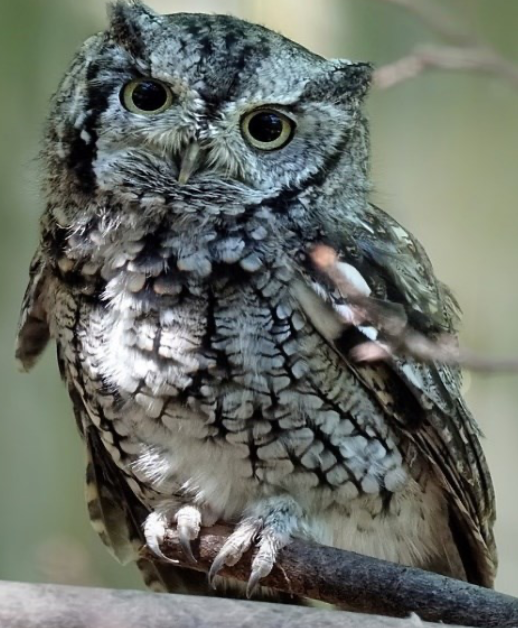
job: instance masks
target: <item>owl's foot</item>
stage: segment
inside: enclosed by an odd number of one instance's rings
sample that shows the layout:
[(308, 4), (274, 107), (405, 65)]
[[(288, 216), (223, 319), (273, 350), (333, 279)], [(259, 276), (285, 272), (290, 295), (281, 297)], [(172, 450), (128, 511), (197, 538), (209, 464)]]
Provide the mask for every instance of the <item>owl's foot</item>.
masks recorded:
[(196, 506), (186, 505), (179, 508), (158, 509), (148, 515), (144, 527), (144, 533), (148, 547), (155, 555), (166, 561), (176, 564), (179, 562), (164, 555), (160, 548), (168, 529), (170, 529), (172, 524), (176, 524), (180, 544), (186, 556), (193, 564), (197, 562), (193, 554), (191, 546), (191, 541), (196, 540), (199, 534), (200, 528), (202, 524), (202, 513)]
[(232, 566), (238, 563), (246, 551), (256, 542), (258, 550), (252, 562), (252, 568), (246, 591), (247, 597), (251, 597), (262, 578), (266, 577), (271, 571), (275, 563), (279, 550), (288, 545), (294, 532), (300, 529), (302, 516), (302, 512), (298, 504), (289, 497), (275, 497), (259, 502), (249, 509), (247, 514), (224, 544), (213, 563), (209, 573), (209, 582), (214, 587), (214, 580), (220, 570), (225, 566)]

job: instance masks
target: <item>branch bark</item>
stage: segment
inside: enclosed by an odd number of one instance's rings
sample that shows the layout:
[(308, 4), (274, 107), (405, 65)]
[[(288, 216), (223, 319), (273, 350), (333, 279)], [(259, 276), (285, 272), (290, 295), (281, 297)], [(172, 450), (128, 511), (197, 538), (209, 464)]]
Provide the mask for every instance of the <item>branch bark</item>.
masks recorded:
[(397, 619), (341, 612), (323, 611), (293, 606), (178, 595), (167, 595), (132, 591), (0, 582), (0, 627), (5, 628), (256, 628), (415, 628), (440, 628), (439, 624), (424, 624), (417, 618)]
[[(303, 596), (333, 604), (346, 605), (348, 610), (400, 617), (415, 613), (423, 619), (467, 626), (501, 627), (518, 625), (518, 599), (494, 591), (414, 568), (410, 568), (350, 552), (296, 540), (283, 550), (271, 574), (260, 582), (264, 585), (288, 594)], [(184, 554), (175, 530), (169, 531), (162, 548), (165, 555), (176, 561), (179, 567), (207, 572), (233, 528), (219, 524), (211, 528), (202, 529), (200, 537), (192, 546), (197, 562), (194, 566)], [(220, 574), (246, 583), (250, 572), (251, 551), (237, 565), (223, 569)], [(147, 553), (146, 558), (156, 560)]]

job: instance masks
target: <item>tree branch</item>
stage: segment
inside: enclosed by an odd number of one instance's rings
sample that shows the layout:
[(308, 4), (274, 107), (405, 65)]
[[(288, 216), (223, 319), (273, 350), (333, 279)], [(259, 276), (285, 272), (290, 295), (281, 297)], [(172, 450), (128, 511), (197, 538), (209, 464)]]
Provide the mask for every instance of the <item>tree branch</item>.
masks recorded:
[(114, 590), (51, 585), (42, 585), (0, 582), (0, 627), (5, 628), (256, 628), (417, 628), (440, 628), (440, 624), (424, 624), (415, 616), (408, 619), (397, 619), (341, 612), (324, 611), (292, 606), (178, 595), (166, 595), (123, 590)]
[(427, 70), (434, 69), (465, 71), (469, 71), (493, 75), (505, 80), (518, 89), (518, 67), (502, 57), (491, 49), (481, 46), (467, 47), (443, 46), (424, 46), (417, 48), (408, 55), (394, 62), (381, 67), (374, 73), (374, 84), (379, 89), (387, 89), (405, 81), (415, 78)]
[(378, 0), (378, 1), (397, 6), (412, 14), (426, 26), (441, 36), (444, 40), (457, 45), (472, 45), (477, 42), (475, 36), (448, 12), (443, 9), (438, 3), (427, 0)]
[(400, 59), (379, 68), (374, 75), (374, 85), (379, 89), (387, 89), (418, 76), (430, 69), (469, 71), (489, 74), (508, 81), (512, 86), (518, 88), (518, 67), (485, 43), (480, 41), (437, 5), (419, 0), (379, 0), (379, 1), (398, 6), (410, 12), (444, 39), (449, 45), (441, 46), (437, 45), (419, 46)]
[[(415, 613), (424, 620), (471, 626), (518, 626), (518, 600), (494, 591), (421, 570), (403, 566), (357, 554), (294, 539), (289, 546), (282, 550), (271, 574), (262, 580), (262, 584), (281, 592), (345, 606), (350, 610), (400, 617)], [(211, 528), (202, 529), (200, 537), (192, 546), (197, 562), (194, 566), (184, 554), (175, 530), (170, 530), (162, 547), (164, 554), (176, 561), (179, 567), (207, 572), (219, 551), (232, 531), (229, 526), (219, 524)], [(221, 575), (246, 583), (250, 573), (251, 551), (236, 566), (223, 568)], [(146, 552), (145, 557), (151, 560), (158, 560)]]

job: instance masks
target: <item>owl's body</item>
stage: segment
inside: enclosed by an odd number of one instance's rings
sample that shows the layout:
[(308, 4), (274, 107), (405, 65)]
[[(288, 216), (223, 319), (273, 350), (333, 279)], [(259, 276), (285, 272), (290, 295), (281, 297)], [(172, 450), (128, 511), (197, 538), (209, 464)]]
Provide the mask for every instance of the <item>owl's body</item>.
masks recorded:
[[(473, 422), (460, 397), (456, 370), (396, 357), (387, 362), (355, 363), (348, 352), (377, 334), (376, 324), (355, 323), (349, 300), (312, 262), (311, 250), (322, 243), (339, 252), (341, 269), (361, 295), (406, 317), (413, 327), (429, 336), (454, 329), (455, 315), (451, 296), (435, 278), (420, 245), (390, 217), (368, 203), (368, 136), (360, 105), (368, 84), (368, 66), (343, 62), (329, 62), (267, 30), (228, 17), (192, 15), (157, 16), (140, 5), (119, 3), (113, 8), (111, 29), (87, 42), (57, 94), (46, 144), (48, 208), (24, 306), (18, 356), (29, 367), (51, 336), (56, 340), (59, 360), (89, 452), (89, 509), (98, 531), (121, 559), (131, 558), (135, 539), (144, 541), (156, 551), (166, 528), (177, 524), (187, 552), (200, 527), (222, 519), (238, 526), (213, 569), (233, 562), (258, 538), (252, 585), (269, 572), (278, 550), (294, 535), (491, 586), (496, 562), (491, 529), (494, 517), (492, 490)], [(151, 113), (132, 109), (164, 86), (171, 98), (166, 109)], [(127, 86), (150, 77), (158, 83), (127, 104)], [(242, 121), (255, 112), (267, 112), (268, 133)], [(277, 151), (266, 147), (282, 124), (292, 129)]]

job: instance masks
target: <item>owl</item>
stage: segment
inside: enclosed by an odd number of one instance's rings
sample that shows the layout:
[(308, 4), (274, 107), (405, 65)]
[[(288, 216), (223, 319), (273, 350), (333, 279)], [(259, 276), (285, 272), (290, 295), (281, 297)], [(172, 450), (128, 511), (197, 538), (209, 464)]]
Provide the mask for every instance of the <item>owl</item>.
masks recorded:
[[(354, 350), (367, 342), (383, 344), (382, 317), (394, 317), (432, 341), (443, 333), (455, 334), (459, 311), (448, 289), (437, 280), (423, 248), (407, 230), (369, 201), (369, 135), (363, 105), (372, 72), (370, 64), (324, 58), (263, 27), (225, 15), (157, 14), (141, 3), (118, 1), (111, 6), (108, 30), (89, 38), (77, 55), (53, 99), (43, 150), (46, 207), (21, 316), (16, 358), (28, 370), (52, 338), (86, 451), (88, 513), (103, 541), (121, 561), (138, 560), (148, 582), (167, 590), (193, 593), (207, 590), (207, 576), (160, 561), (138, 559), (142, 546), (162, 559), (161, 543), (169, 529), (176, 529), (187, 557), (201, 528), (222, 520), (236, 526), (212, 565), (209, 582), (225, 588), (221, 567), (236, 564), (249, 549), (255, 551), (247, 591), (252, 595), (291, 539), (302, 538), (492, 587), (496, 566), (493, 487), (479, 441), (479, 431), (462, 398), (457, 368), (397, 354), (370, 361), (353, 359)], [(336, 252), (336, 267), (350, 290), (341, 288), (314, 262), (317, 246)], [(359, 294), (379, 315), (358, 317), (354, 304)]]

